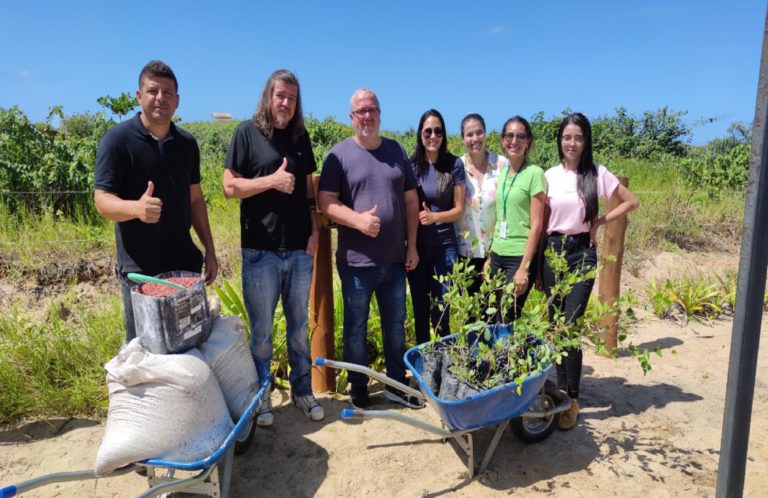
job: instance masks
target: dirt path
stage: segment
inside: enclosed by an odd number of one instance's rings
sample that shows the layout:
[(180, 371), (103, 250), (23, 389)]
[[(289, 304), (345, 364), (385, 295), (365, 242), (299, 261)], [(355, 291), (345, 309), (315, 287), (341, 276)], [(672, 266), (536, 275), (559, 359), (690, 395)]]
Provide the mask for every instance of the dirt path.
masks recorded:
[[(645, 377), (634, 359), (622, 357), (615, 361), (586, 354), (580, 424), (570, 432), (557, 431), (542, 443), (528, 446), (506, 432), (486, 473), (468, 481), (461, 450), (425, 432), (392, 421), (372, 420), (350, 424), (339, 419), (340, 410), (349, 406), (346, 398), (321, 397), (328, 417), (320, 423), (310, 423), (289, 403), (285, 392), (274, 392), (275, 424), (272, 429), (258, 429), (252, 448), (236, 460), (232, 486), (233, 496), (504, 496), (514, 493), (519, 496), (546, 494), (556, 496), (714, 496), (732, 323), (726, 319), (707, 326), (694, 322), (684, 328), (648, 317), (641, 323), (635, 342), (650, 346), (660, 345), (665, 355), (653, 358), (653, 371)], [(92, 468), (103, 425), (86, 419), (33, 424), (0, 433), (0, 482), (4, 485), (49, 472)], [(768, 386), (765, 373), (768, 359), (762, 352), (759, 362), (744, 496), (764, 496), (764, 482), (768, 476)], [(144, 479), (134, 474), (95, 481), (53, 485), (25, 495), (32, 497), (73, 496), (133, 496), (144, 490)], [(475, 433), (475, 456), (479, 460), (493, 433), (486, 428)], [(410, 413), (433, 422), (440, 421), (429, 408)], [(381, 408), (392, 407), (379, 394), (376, 405)], [(763, 330), (768, 330), (768, 314), (763, 319)]]

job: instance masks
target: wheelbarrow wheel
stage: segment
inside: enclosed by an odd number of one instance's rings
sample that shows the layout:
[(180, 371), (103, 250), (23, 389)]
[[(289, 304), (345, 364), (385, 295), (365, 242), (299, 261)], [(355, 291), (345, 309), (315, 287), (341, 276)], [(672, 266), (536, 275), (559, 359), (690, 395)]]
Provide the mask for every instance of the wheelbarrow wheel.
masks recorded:
[(246, 452), (250, 446), (254, 437), (255, 429), (256, 424), (254, 424), (253, 418), (251, 418), (245, 431), (243, 431), (243, 435), (238, 438), (235, 442), (234, 451), (235, 455), (240, 455)]
[[(544, 417), (518, 417), (512, 420), (511, 425), (513, 432), (521, 439), (529, 443), (536, 443), (542, 441), (548, 437), (558, 425), (560, 417), (559, 413)], [(531, 410), (541, 411), (548, 410), (558, 405), (561, 400), (561, 394), (553, 382), (547, 380), (542, 390), (534, 400), (531, 406)]]

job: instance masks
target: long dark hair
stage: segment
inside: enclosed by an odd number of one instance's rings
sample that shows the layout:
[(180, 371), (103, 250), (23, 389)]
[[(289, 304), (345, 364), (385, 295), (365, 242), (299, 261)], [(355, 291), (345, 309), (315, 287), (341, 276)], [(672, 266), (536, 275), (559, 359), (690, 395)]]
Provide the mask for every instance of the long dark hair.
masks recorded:
[(297, 143), (299, 138), (306, 133), (304, 122), (301, 100), (301, 93), (298, 79), (291, 71), (284, 69), (280, 69), (271, 74), (266, 83), (256, 110), (252, 118), (255, 124), (268, 139), (272, 139), (274, 128), (274, 116), (272, 116), (272, 109), (273, 93), (276, 81), (279, 81), (296, 87), (297, 93), (295, 111), (293, 116), (287, 126), (288, 130), (292, 131), (292, 142)]
[(580, 128), (584, 138), (584, 145), (577, 171), (577, 191), (585, 206), (585, 216), (583, 222), (591, 224), (597, 216), (598, 212), (597, 177), (597, 169), (594, 163), (591, 125), (587, 117), (581, 113), (572, 113), (563, 118), (559, 126), (557, 134), (557, 144), (560, 160), (564, 161), (564, 154), (562, 150), (562, 138), (565, 127), (570, 124), (576, 125)]
[(422, 133), (425, 121), (430, 117), (437, 117), (443, 130), (442, 140), (438, 150), (438, 156), (434, 166), (437, 172), (437, 189), (438, 197), (442, 199), (445, 196), (452, 193), (452, 170), (457, 157), (447, 151), (447, 133), (444, 120), (440, 112), (434, 109), (428, 109), (421, 117), (418, 125), (416, 146), (413, 154), (410, 159), (412, 163), (416, 166), (416, 173), (417, 177), (422, 177), (427, 173), (429, 166), (426, 151), (422, 139)]

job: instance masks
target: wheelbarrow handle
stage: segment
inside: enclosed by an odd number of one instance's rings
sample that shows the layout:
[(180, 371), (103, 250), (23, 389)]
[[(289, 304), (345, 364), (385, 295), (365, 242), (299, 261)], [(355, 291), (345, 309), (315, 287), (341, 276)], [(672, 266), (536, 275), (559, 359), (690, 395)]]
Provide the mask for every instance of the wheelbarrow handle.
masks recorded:
[(323, 366), (336, 369), (344, 369), (364, 374), (385, 384), (395, 388), (419, 399), (424, 399), (423, 393), (407, 385), (394, 380), (388, 377), (384, 374), (364, 366), (352, 363), (332, 360), (320, 357), (316, 357), (313, 363), (317, 366)]

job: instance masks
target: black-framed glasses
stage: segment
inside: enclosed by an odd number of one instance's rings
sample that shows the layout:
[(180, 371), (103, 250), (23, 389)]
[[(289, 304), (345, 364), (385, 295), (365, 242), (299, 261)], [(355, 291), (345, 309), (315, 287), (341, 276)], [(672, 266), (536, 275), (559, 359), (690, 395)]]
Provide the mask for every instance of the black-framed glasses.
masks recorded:
[(424, 128), (422, 131), (422, 135), (426, 138), (430, 138), (434, 132), (435, 137), (442, 137), (444, 132), (443, 128), (441, 127), (435, 127), (433, 128)]
[(377, 116), (380, 112), (380, 108), (365, 108), (352, 111), (352, 114), (360, 118), (367, 116), (371, 116), (373, 117)]
[(523, 133), (505, 133), (502, 135), (502, 139), (506, 141), (511, 142), (516, 138), (519, 141), (524, 141), (528, 139), (529, 138), (527, 134)]

